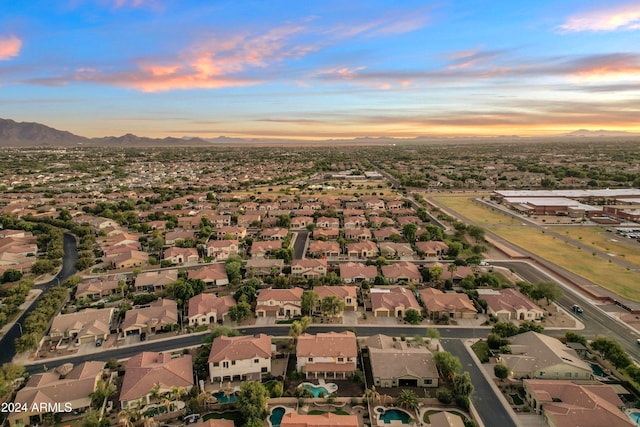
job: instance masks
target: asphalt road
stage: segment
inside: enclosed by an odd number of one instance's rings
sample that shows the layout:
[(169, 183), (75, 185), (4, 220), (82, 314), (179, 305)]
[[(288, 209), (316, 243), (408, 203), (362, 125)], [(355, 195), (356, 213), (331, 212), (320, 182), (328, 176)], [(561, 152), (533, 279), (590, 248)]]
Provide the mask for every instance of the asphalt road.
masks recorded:
[(495, 392), (481, 371), (482, 367), (477, 365), (460, 340), (456, 339), (443, 339), (441, 342), (445, 350), (459, 358), (462, 365), (462, 370), (469, 372), (474, 389), (471, 400), (485, 426), (517, 427), (517, 425), (512, 419), (500, 400), (496, 397)]
[(308, 238), (309, 234), (309, 230), (296, 230), (297, 235), (295, 240), (293, 244), (294, 252), (293, 259), (303, 259), (306, 245)]
[(18, 322), (21, 326), (28, 314), (33, 311), (41, 297), (45, 294), (46, 290), (53, 286), (59, 285), (67, 278), (75, 273), (75, 264), (77, 260), (77, 246), (75, 237), (73, 235), (64, 233), (64, 251), (63, 264), (61, 270), (55, 278), (48, 282), (33, 286), (43, 291), (20, 317), (16, 321), (14, 325), (4, 336), (0, 338), (0, 364), (10, 362), (16, 353), (15, 346), (15, 339), (21, 336), (21, 330)]

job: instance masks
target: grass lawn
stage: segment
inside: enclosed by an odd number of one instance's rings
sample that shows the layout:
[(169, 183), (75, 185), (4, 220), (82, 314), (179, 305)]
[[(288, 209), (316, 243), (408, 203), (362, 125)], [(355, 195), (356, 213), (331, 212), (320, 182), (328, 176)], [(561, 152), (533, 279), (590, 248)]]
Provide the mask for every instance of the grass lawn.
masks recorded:
[(554, 231), (579, 241), (583, 244), (624, 259), (626, 261), (634, 264), (640, 266), (640, 245), (635, 241), (617, 235), (613, 238), (617, 241), (612, 241), (609, 235), (604, 234), (606, 231), (606, 227), (550, 227), (550, 231)]
[(439, 196), (433, 197), (449, 208), (499, 236), (537, 255), (626, 298), (636, 301), (640, 301), (640, 290), (637, 286), (637, 273), (631, 271), (588, 253), (578, 248), (539, 231), (522, 225), (522, 223), (490, 209), (476, 204), (469, 199), (469, 194), (457, 196)]
[(236, 410), (231, 410), (233, 411), (215, 412), (209, 413), (204, 415), (201, 420), (205, 421), (211, 419), (221, 419), (232, 420), (236, 426), (240, 426), (242, 420), (241, 416), (241, 412)]
[(481, 362), (488, 361), (489, 359), (489, 347), (486, 341), (479, 341), (475, 343), (471, 346), (471, 347), (478, 358)]

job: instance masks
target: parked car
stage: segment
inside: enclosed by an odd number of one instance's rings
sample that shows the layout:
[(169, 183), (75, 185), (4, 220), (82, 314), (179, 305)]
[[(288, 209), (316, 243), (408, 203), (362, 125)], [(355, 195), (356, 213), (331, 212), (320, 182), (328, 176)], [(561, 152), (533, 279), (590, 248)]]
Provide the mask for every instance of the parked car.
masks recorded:
[(145, 341), (147, 337), (147, 336), (146, 332), (142, 332), (141, 334), (140, 332), (140, 341)]
[(103, 338), (98, 338), (95, 343), (96, 348), (97, 347), (101, 347), (103, 343)]

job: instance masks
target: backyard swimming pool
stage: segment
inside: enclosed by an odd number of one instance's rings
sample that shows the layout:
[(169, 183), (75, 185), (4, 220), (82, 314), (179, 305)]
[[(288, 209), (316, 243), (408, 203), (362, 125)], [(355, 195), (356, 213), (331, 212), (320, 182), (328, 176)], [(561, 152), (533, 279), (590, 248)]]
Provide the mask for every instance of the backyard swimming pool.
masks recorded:
[(388, 409), (381, 407), (377, 407), (375, 411), (379, 414), (378, 417), (383, 423), (388, 424), (394, 421), (399, 421), (403, 424), (409, 424), (409, 420), (412, 419), (411, 415), (405, 411), (398, 409)]
[(233, 403), (237, 401), (237, 395), (234, 393), (227, 395), (226, 396), (224, 392), (217, 392), (212, 394), (213, 397), (215, 397), (218, 403)]
[(299, 385), (299, 387), (303, 387), (308, 390), (312, 393), (314, 397), (318, 398), (322, 395), (324, 397), (328, 397), (331, 393), (335, 393), (339, 387), (334, 383), (327, 383), (323, 385), (315, 385), (311, 383), (306, 382)]
[(270, 417), (269, 415), (269, 420), (271, 424), (272, 427), (280, 427), (282, 419), (286, 411), (287, 410), (283, 407), (276, 407), (274, 408), (273, 408)]

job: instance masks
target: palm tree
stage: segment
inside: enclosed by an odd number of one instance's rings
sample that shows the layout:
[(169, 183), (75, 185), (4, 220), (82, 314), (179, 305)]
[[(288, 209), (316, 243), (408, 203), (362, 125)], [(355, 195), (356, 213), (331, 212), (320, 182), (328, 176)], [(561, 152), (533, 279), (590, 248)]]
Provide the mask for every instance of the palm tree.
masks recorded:
[(395, 402), (401, 407), (405, 409), (414, 410), (418, 408), (418, 398), (413, 390), (403, 389), (400, 393)]
[(366, 389), (363, 397), (366, 398), (369, 404), (373, 402), (374, 404), (378, 401), (380, 400), (381, 395), (376, 389), (375, 385), (372, 385), (371, 388)]
[(161, 393), (161, 387), (159, 383), (155, 383), (149, 392), (149, 395), (154, 402), (155, 402), (159, 401), (162, 396), (163, 393)]
[(132, 415), (131, 411), (127, 408), (124, 408), (126, 409), (122, 409), (118, 414), (117, 419), (118, 426), (119, 425), (123, 427), (133, 427), (134, 424), (132, 420)]
[(170, 395), (171, 395), (173, 400), (180, 400), (180, 398), (186, 394), (186, 390), (184, 386), (179, 386), (177, 387), (175, 386), (171, 388)]
[(458, 268), (458, 265), (454, 262), (453, 262), (448, 265), (447, 270), (451, 273), (450, 278), (453, 282), (453, 277)]

